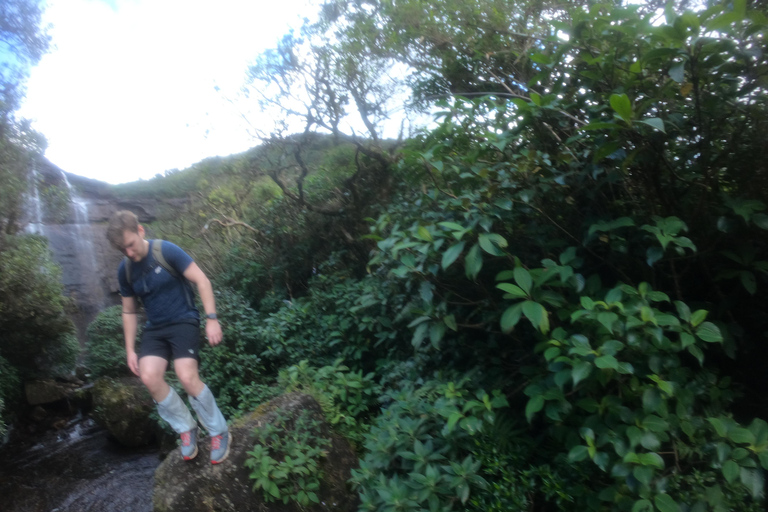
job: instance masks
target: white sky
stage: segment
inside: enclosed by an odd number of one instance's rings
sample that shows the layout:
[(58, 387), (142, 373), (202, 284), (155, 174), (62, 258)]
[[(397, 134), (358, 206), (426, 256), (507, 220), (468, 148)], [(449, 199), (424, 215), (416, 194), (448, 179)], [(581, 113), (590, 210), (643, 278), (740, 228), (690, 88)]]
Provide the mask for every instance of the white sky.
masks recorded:
[[(308, 6), (311, 0), (48, 0), (46, 22), (51, 23), (52, 49), (31, 72), (21, 116), (32, 119), (34, 128), (45, 135), (49, 144), (45, 156), (64, 171), (113, 183), (146, 179), (170, 169), (182, 169), (207, 157), (241, 152), (259, 143), (249, 135), (241, 113), (255, 108), (252, 104), (234, 105), (226, 98), (236, 100), (249, 64), (266, 48), (274, 47), (291, 26), (298, 28), (303, 17), (315, 18), (317, 7)], [(262, 124), (250, 113), (248, 119), (254, 125)]]

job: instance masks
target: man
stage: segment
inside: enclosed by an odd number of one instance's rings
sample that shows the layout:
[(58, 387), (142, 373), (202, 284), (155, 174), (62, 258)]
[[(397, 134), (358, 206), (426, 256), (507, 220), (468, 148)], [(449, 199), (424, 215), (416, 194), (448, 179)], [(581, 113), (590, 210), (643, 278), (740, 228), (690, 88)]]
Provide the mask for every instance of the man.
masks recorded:
[[(108, 226), (107, 239), (126, 256), (118, 270), (118, 279), (122, 301), (122, 318), (128, 366), (132, 372), (141, 378), (157, 405), (159, 414), (182, 438), (181, 454), (185, 460), (192, 460), (198, 453), (197, 440), (198, 426), (188, 409), (174, 389), (165, 382), (164, 375), (170, 361), (173, 360), (175, 372), (190, 398), (190, 404), (211, 437), (211, 463), (218, 464), (224, 461), (229, 453), (232, 436), (211, 392), (201, 380), (198, 372), (199, 356), (199, 313), (193, 304), (190, 282), (196, 284), (206, 315), (205, 336), (212, 347), (222, 342), (222, 331), (216, 315), (215, 301), (210, 281), (190, 256), (177, 246), (167, 241), (145, 240), (145, 231), (132, 212), (123, 210), (114, 214)], [(141, 299), (148, 320), (143, 333), (139, 355), (134, 350), (138, 324), (137, 315), (137, 299)]]

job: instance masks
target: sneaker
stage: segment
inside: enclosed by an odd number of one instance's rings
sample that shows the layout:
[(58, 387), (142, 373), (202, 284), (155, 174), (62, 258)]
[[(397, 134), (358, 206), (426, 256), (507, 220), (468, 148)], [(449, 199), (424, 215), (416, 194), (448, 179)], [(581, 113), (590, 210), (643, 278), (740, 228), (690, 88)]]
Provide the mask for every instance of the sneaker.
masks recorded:
[(212, 464), (218, 464), (224, 461), (228, 457), (230, 450), (230, 445), (232, 441), (232, 434), (228, 431), (219, 435), (211, 437), (211, 454), (210, 456)]
[(196, 427), (191, 430), (180, 434), (182, 443), (181, 448), (181, 453), (184, 460), (191, 460), (195, 458), (198, 453), (197, 439), (198, 435), (198, 428)]

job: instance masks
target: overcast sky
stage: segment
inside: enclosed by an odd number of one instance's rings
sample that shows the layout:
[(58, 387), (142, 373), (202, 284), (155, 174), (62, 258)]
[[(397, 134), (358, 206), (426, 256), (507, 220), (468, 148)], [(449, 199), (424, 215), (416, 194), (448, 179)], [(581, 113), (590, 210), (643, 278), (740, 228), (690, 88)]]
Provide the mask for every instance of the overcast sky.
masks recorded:
[[(239, 153), (257, 144), (249, 134), (241, 114), (254, 106), (236, 103), (249, 64), (263, 50), (272, 46), (292, 26), (298, 28), (303, 17), (315, 18), (316, 9), (305, 0), (49, 0), (45, 21), (51, 24), (52, 49), (31, 72), (21, 116), (32, 119), (34, 128), (46, 135), (49, 145), (45, 156), (67, 172), (114, 183), (146, 179), (170, 169), (184, 168), (209, 156)], [(247, 114), (251, 124), (261, 124), (252, 114)]]

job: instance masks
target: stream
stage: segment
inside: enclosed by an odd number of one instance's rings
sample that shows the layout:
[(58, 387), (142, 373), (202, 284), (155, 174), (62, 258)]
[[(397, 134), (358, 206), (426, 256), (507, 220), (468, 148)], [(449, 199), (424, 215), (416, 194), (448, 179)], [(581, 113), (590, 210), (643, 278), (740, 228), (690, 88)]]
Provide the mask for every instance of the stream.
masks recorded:
[(0, 512), (151, 512), (154, 472), (160, 461), (157, 447), (134, 449), (122, 448), (100, 427), (89, 417), (79, 415), (60, 424), (58, 429), (7, 444), (0, 449)]

